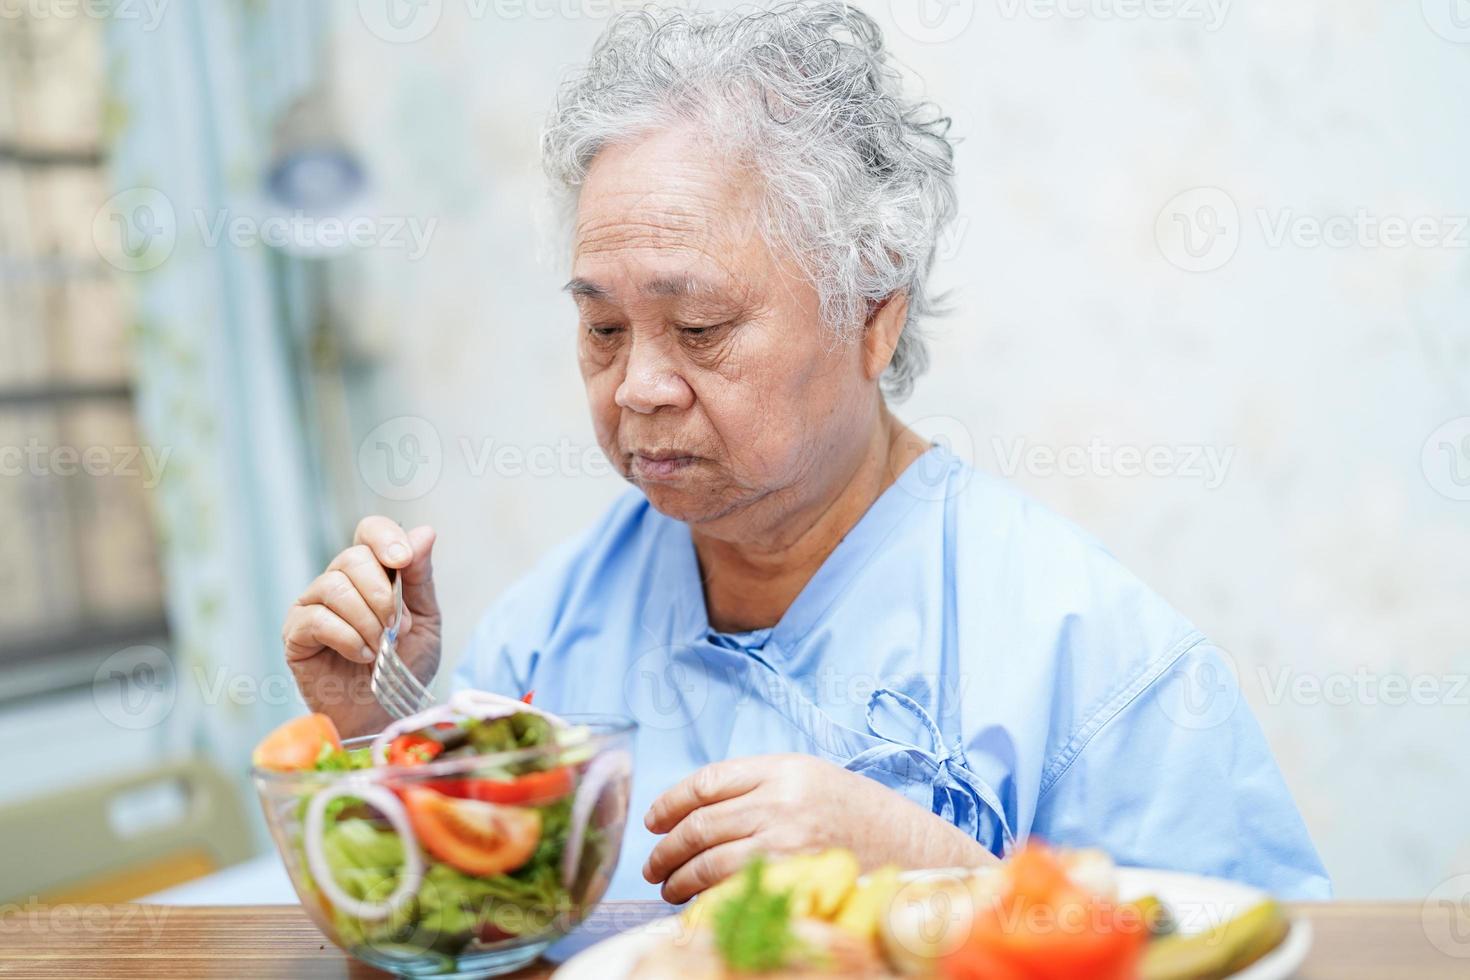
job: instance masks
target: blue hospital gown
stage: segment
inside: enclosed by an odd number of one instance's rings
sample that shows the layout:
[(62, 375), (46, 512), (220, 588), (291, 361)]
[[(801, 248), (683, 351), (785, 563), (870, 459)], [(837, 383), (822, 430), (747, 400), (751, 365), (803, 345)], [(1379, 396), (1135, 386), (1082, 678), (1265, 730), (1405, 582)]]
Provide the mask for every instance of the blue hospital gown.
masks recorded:
[(1327, 897), (1329, 881), (1262, 733), (1219, 650), (1087, 535), (1010, 487), (935, 446), (913, 463), (843, 539), (774, 627), (735, 634), (715, 633), (709, 624), (689, 528), (657, 512), (636, 489), (621, 497), (592, 529), (553, 552), (495, 603), (476, 629), (455, 683), (517, 696), (534, 688), (538, 705), (553, 711), (627, 714), (639, 723), (627, 835), (609, 898), (657, 898), (640, 871), (657, 838), (643, 827), (643, 814), (656, 796), (702, 765), (727, 758), (778, 752), (806, 752), (875, 779), (955, 824), (998, 855), (1033, 833), (1058, 844), (1102, 846), (1123, 864), (1183, 870), (1242, 880), (1291, 899)]

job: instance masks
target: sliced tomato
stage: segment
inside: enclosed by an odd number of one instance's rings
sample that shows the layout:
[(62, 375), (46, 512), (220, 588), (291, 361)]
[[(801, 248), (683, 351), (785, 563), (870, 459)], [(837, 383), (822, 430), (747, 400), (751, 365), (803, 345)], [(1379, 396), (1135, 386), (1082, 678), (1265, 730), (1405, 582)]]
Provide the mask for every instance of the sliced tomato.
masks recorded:
[(504, 805), (471, 799), (457, 799), (423, 787), (406, 787), (401, 791), (411, 823), (423, 847), (434, 857), (467, 874), (489, 876), (513, 871), (524, 865), (534, 852), (541, 836), (541, 814), (535, 809)]
[(482, 943), (488, 944), (514, 938), (515, 934), (504, 930), (495, 925), (493, 921), (484, 921), (475, 927), (475, 937)]
[(1073, 890), (1074, 886), (1057, 856), (1049, 847), (1034, 842), (1018, 851), (1011, 858), (1006, 869), (1010, 885), (1009, 892), (1013, 902), (1047, 902), (1060, 892)]
[(573, 780), (570, 768), (564, 766), (549, 770), (528, 773), (509, 781), (480, 778), (461, 778), (435, 779), (429, 784), (433, 789), (451, 797), (503, 804), (545, 804), (562, 798), (573, 790)]
[(1002, 959), (993, 951), (982, 944), (970, 942), (948, 955), (942, 962), (943, 980), (1034, 980), (1022, 968), (1009, 963)]
[(387, 760), (390, 765), (399, 766), (421, 765), (430, 761), (445, 750), (442, 743), (431, 737), (415, 732), (398, 736), (390, 742), (387, 752)]
[(310, 770), (314, 768), (324, 748), (340, 751), (342, 743), (335, 725), (327, 715), (317, 713), (288, 721), (271, 732), (256, 746), (252, 754), (252, 764), (258, 768), (281, 771)]
[(1009, 886), (996, 905), (976, 916), (966, 943), (944, 960), (942, 973), (951, 980), (1070, 980), (1084, 976), (1092, 980), (1133, 980), (1147, 936), (1146, 930), (1129, 927), (1119, 921), (1115, 906), (1074, 885), (1053, 852), (1032, 843), (1008, 861)]

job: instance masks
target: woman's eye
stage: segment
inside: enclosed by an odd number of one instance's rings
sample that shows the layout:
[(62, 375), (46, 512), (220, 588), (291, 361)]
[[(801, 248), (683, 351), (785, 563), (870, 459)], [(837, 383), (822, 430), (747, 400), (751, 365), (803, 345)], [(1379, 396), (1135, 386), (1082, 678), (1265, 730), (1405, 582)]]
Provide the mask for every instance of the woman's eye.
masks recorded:
[(623, 329), (619, 326), (588, 326), (587, 331), (593, 338), (601, 340), (607, 340), (616, 336)]
[(678, 330), (681, 337), (687, 341), (696, 342), (709, 342), (715, 339), (721, 328), (725, 324), (717, 324), (713, 325), (679, 325)]

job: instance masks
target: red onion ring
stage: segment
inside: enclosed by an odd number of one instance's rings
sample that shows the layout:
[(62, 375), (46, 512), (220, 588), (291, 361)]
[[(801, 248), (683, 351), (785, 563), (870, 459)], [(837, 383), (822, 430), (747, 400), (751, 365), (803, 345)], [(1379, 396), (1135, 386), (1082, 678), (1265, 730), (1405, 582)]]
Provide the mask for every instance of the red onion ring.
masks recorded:
[(542, 717), (557, 727), (567, 727), (568, 723), (556, 715), (516, 698), (479, 690), (467, 689), (452, 693), (448, 704), (464, 714), (480, 720), (489, 720), (521, 713), (531, 713)]
[(562, 854), (561, 873), (563, 887), (569, 892), (577, 876), (586, 829), (595, 807), (607, 785), (613, 781), (630, 775), (632, 767), (631, 755), (625, 750), (614, 750), (598, 756), (589, 764), (578, 785), (570, 816), (570, 832)]
[[(417, 893), (423, 879), (424, 862), (405, 809), (396, 796), (386, 789), (359, 778), (348, 777), (318, 791), (309, 802), (303, 830), (303, 841), (307, 863), (316, 885), (337, 908), (360, 919), (375, 921), (386, 918)], [(397, 832), (403, 845), (405, 863), (398, 875), (398, 885), (383, 902), (364, 902), (346, 893), (335, 881), (323, 850), (323, 837), (326, 805), (343, 795), (362, 799), (380, 812)]]
[(482, 721), (506, 717), (519, 713), (532, 713), (544, 718), (556, 727), (565, 728), (568, 723), (555, 715), (517, 699), (489, 692), (474, 690), (461, 690), (452, 694), (447, 704), (435, 705), (391, 723), (376, 736), (371, 744), (371, 755), (375, 766), (387, 765), (387, 749), (390, 742), (399, 735), (429, 727), (442, 722), (471, 718)]

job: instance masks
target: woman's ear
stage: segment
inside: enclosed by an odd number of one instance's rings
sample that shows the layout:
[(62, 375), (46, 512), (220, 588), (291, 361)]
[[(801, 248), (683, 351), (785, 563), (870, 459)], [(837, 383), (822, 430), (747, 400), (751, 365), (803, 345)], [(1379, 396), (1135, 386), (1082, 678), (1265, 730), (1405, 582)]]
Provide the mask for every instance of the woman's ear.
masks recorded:
[(908, 310), (908, 297), (906, 291), (897, 291), (870, 309), (862, 341), (863, 369), (868, 380), (875, 381), (880, 377), (890, 362), (906, 323)]

